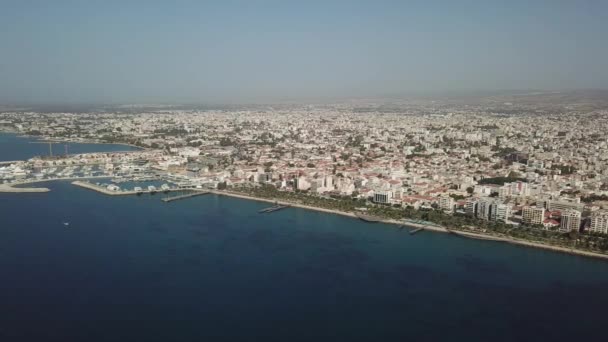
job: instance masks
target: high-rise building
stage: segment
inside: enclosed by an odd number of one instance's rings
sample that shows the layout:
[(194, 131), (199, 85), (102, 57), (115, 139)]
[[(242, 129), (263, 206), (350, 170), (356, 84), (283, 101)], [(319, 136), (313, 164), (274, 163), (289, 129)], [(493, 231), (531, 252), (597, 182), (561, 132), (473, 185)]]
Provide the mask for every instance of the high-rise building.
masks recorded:
[(511, 209), (509, 205), (501, 203), (497, 203), (499, 204), (494, 204), (491, 209), (491, 220), (496, 221), (507, 222), (508, 219), (511, 215)]
[(491, 218), (491, 214), (492, 206), (494, 205), (494, 201), (490, 199), (480, 199), (477, 206), (477, 212), (476, 217), (483, 220), (490, 220)]
[(384, 204), (388, 204), (392, 198), (392, 192), (390, 191), (379, 191), (375, 193), (374, 194), (374, 202)]
[(608, 211), (598, 211), (600, 212), (595, 212), (591, 217), (590, 224), (590, 228), (589, 230), (593, 232), (597, 232), (601, 233), (608, 234)]
[(444, 211), (452, 212), (454, 209), (454, 200), (453, 198), (448, 196), (444, 196), (439, 198), (439, 208)]
[(294, 179), (295, 184), (295, 188), (299, 190), (307, 190), (311, 187), (311, 183), (306, 180), (307, 179), (303, 177), (299, 177)]
[(571, 210), (566, 210), (561, 212), (561, 221), (559, 230), (564, 232), (575, 231), (579, 231), (581, 223), (581, 211), (573, 210), (569, 209)]
[(476, 216), (477, 212), (477, 207), (478, 203), (476, 199), (468, 199), (465, 204), (465, 212), (470, 215), (475, 216)]
[(527, 206), (523, 208), (522, 213), (523, 222), (527, 224), (535, 225), (539, 225), (543, 223), (544, 219), (545, 208), (539, 207), (538, 207)]

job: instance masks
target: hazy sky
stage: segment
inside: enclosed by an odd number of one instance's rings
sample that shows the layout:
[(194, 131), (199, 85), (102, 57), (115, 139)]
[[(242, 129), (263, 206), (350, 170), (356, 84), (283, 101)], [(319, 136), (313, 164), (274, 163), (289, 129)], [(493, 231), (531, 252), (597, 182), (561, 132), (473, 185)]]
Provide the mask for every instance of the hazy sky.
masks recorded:
[(533, 1), (494, 0), (478, 1), (318, 1), (310, 0), (288, 1), (127, 1), (0, 0), (0, 102), (28, 102), (241, 102), (328, 97), (376, 96), (474, 90), (608, 88), (608, 1), (560, 0)]

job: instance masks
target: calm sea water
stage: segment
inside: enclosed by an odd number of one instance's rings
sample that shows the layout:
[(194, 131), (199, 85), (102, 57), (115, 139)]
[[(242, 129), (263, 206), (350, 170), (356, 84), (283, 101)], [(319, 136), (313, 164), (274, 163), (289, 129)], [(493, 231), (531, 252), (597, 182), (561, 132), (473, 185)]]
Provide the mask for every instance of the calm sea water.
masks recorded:
[[(0, 161), (24, 160), (36, 156), (49, 156), (49, 148), (48, 144), (40, 143), (36, 139), (28, 137), (21, 137), (16, 134), (10, 133), (4, 133), (0, 132)], [(64, 145), (68, 144), (68, 153), (73, 154), (97, 152), (130, 151), (137, 150), (138, 148), (126, 145), (114, 144), (101, 144), (79, 143), (62, 143), (53, 144), (53, 153), (57, 155), (66, 153)]]
[(160, 201), (162, 194), (111, 198), (63, 182), (48, 182), (51, 192), (40, 194), (0, 194), (0, 341), (388, 341), (541, 341), (604, 340), (608, 297), (608, 262), (491, 242), (475, 241), (426, 231), (412, 236), (389, 225), (366, 223), (349, 218), (292, 208), (266, 215), (256, 213), (265, 203), (209, 195), (168, 203)]

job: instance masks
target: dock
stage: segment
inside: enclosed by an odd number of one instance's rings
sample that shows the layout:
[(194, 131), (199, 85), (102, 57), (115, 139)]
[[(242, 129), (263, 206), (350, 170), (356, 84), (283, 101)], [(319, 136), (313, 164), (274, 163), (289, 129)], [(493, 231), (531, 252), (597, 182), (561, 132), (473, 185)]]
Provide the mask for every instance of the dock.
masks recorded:
[(409, 234), (412, 235), (413, 235), (425, 229), (422, 227), (420, 227), (409, 231)]
[(41, 193), (48, 192), (51, 190), (47, 188), (39, 188), (17, 187), (13, 187), (12, 184), (0, 184), (0, 193)]
[[(95, 184), (89, 182), (79, 181), (73, 181), (72, 184), (80, 187), (98, 192), (106, 195), (115, 196), (136, 195), (140, 195), (146, 193), (155, 193), (159, 191), (157, 190), (152, 191), (143, 189), (139, 190), (120, 190), (122, 191), (111, 190), (105, 187)], [(165, 189), (167, 190), (160, 190), (164, 192), (175, 191), (183, 191), (183, 189)]]
[(170, 202), (178, 200), (185, 199), (198, 196), (205, 195), (211, 193), (208, 191), (198, 191), (190, 193), (168, 197), (163, 198), (162, 201), (168, 203), (166, 202)]
[(276, 211), (287, 208), (290, 206), (288, 205), (281, 205), (277, 204), (277, 205), (259, 210), (258, 213), (268, 213)]

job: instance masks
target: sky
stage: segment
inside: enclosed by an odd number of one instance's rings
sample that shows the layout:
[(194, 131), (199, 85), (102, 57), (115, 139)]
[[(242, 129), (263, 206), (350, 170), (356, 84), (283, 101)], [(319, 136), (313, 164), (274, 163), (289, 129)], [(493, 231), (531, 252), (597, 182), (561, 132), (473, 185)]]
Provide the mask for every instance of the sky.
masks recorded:
[(411, 95), (523, 89), (561, 90), (565, 89), (608, 88), (608, 1), (515, 0), (455, 1), (334, 1), (330, 0), (236, 1), (130, 1), (0, 0), (0, 103), (240, 103), (330, 98), (407, 96)]

